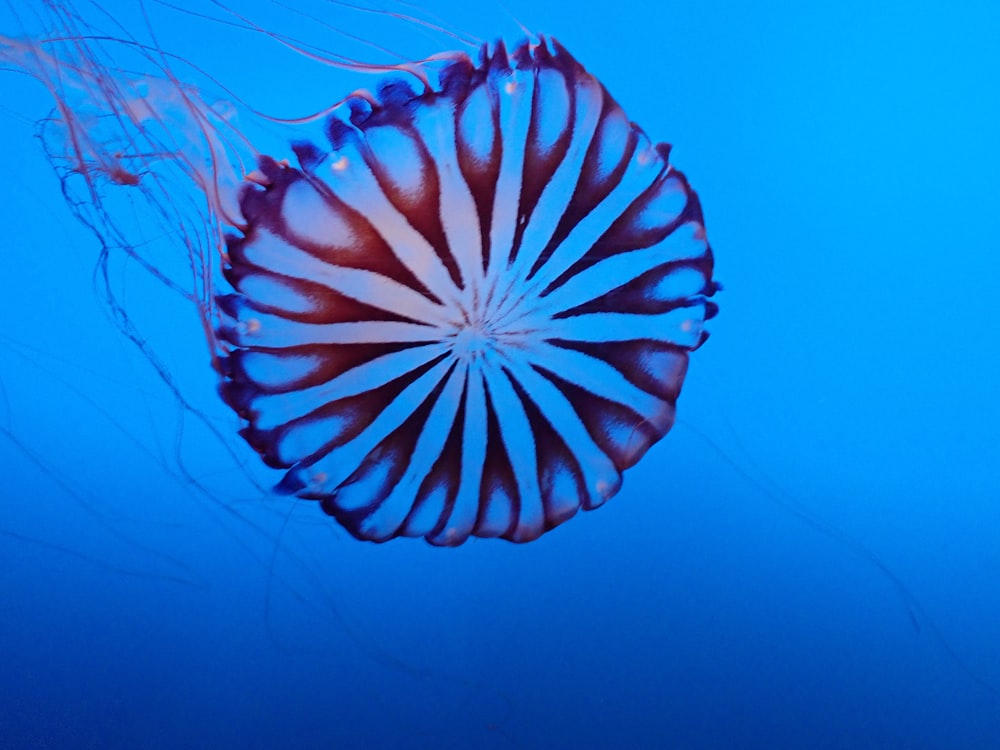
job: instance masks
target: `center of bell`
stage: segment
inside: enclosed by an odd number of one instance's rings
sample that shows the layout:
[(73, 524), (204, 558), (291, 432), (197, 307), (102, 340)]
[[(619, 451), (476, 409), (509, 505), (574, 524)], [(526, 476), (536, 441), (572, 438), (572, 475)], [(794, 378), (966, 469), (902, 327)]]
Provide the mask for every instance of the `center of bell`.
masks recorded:
[(456, 332), (453, 345), (453, 354), (460, 358), (472, 358), (483, 355), (490, 346), (493, 336), (480, 324), (470, 324), (462, 327)]

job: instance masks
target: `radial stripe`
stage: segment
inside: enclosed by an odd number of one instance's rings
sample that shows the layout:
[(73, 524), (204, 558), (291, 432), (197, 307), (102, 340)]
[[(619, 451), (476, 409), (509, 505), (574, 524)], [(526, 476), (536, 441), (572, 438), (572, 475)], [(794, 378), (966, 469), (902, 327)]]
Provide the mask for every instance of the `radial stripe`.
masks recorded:
[(396, 257), (440, 299), (454, 302), (458, 292), (442, 262), (426, 239), (412, 227), (406, 218), (388, 199), (358, 150), (353, 145), (332, 156), (320, 177), (341, 200), (368, 220), (388, 244)]
[(624, 377), (621, 372), (604, 361), (577, 351), (560, 347), (549, 342), (543, 342), (529, 353), (530, 363), (557, 373), (564, 379), (599, 397), (621, 404), (642, 416), (657, 413), (666, 406), (662, 400), (634, 385)]
[(303, 388), (287, 393), (260, 396), (252, 404), (260, 413), (257, 422), (258, 426), (265, 429), (277, 427), (278, 423), (270, 423), (267, 415), (272, 413), (282, 421), (290, 421), (307, 415), (327, 403), (361, 394), (378, 388), (430, 362), (448, 351), (449, 347), (439, 342), (391, 353), (369, 361), (319, 385)]
[(618, 313), (606, 313), (584, 314), (562, 319), (551, 320), (538, 334), (546, 338), (563, 338), (584, 342), (627, 341), (641, 339), (654, 339), (693, 349), (699, 343), (704, 315), (704, 304), (697, 304), (656, 315), (649, 315)]
[(390, 311), (427, 324), (441, 324), (447, 321), (447, 309), (407, 286), (380, 274), (347, 267), (332, 265), (266, 230), (256, 232), (251, 241), (243, 245), (246, 261), (273, 273), (314, 282), (371, 306)]
[[(618, 471), (607, 456), (594, 442), (579, 419), (572, 405), (555, 385), (527, 365), (515, 361), (510, 366), (511, 373), (531, 397), (535, 405), (553, 428), (562, 438), (573, 454), (577, 464), (573, 469), (578, 469), (592, 501), (600, 501), (616, 491), (620, 482)], [(542, 488), (543, 495), (550, 488)]]
[(508, 267), (518, 220), (525, 144), (531, 120), (531, 102), (534, 89), (534, 78), (529, 71), (515, 69), (504, 75), (490, 71), (491, 78), (496, 78), (496, 95), (499, 100), (499, 116), (501, 151), (500, 172), (496, 184), (490, 238), (490, 254), (487, 278), (491, 280)]
[(423, 109), (415, 121), (415, 126), (427, 146), (440, 182), (440, 204), (448, 208), (441, 211), (441, 218), (450, 253), (460, 271), (463, 285), (462, 303), (468, 307), (479, 292), (483, 274), (482, 267), (483, 248), (477, 210), (471, 191), (459, 168), (455, 138), (454, 112), (448, 102), (442, 101)]
[[(429, 416), (419, 436), (412, 456), (403, 475), (388, 495), (361, 523), (359, 528), (363, 534), (375, 539), (391, 539), (404, 522), (412, 509), (422, 482), (433, 466), (439, 459), (459, 407), (465, 380), (463, 368), (457, 367), (452, 370), (440, 395), (436, 400)], [(343, 506), (364, 505), (366, 498), (360, 497), (356, 500), (346, 495), (349, 487), (337, 493), (337, 504)]]
[(563, 159), (543, 191), (525, 229), (516, 261), (509, 270), (502, 291), (503, 295), (512, 295), (512, 291), (523, 284), (539, 256), (553, 235), (572, 198), (580, 177), (581, 169), (599, 122), (603, 97), (603, 89), (590, 75), (582, 75), (575, 81), (575, 105), (570, 125), (572, 133), (570, 145)]
[(422, 404), (453, 363), (445, 359), (413, 382), (353, 440), (328, 452), (313, 463), (294, 466), (290, 472), (300, 478), (311, 493), (331, 494), (333, 503), (345, 510), (355, 509), (341, 505), (336, 489), (357, 467), (368, 453), (406, 420), (415, 408)]
[[(707, 248), (707, 242), (673, 233), (663, 242), (650, 248), (621, 253), (600, 261), (567, 280), (564, 284), (556, 288), (549, 294), (540, 298), (530, 312), (554, 314), (579, 306), (627, 283), (644, 273), (660, 266), (683, 259), (696, 258), (702, 256)], [(705, 284), (702, 276), (701, 282), (682, 296), (687, 297), (700, 293)], [(692, 252), (680, 252), (688, 247)]]
[(487, 449), (486, 426), (487, 422), (486, 403), (482, 371), (478, 365), (468, 367), (466, 384), (464, 424), (462, 424), (461, 467), (458, 490), (447, 526), (453, 539), (466, 538), (473, 530), (479, 516), (484, 467)]
[(639, 146), (623, 178), (612, 190), (606, 198), (580, 221), (554, 251), (549, 259), (528, 283), (527, 292), (538, 294), (585, 254), (602, 236), (628, 207), (646, 192), (663, 169), (663, 165), (647, 142)]
[(539, 536), (544, 529), (544, 511), (542, 501), (535, 441), (523, 404), (512, 386), (507, 373), (500, 368), (491, 372), (485, 379), (488, 392), (493, 403), (507, 457), (513, 467), (518, 493), (517, 523), (513, 535), (514, 540), (527, 540)]
[(278, 315), (248, 310), (241, 314), (236, 328), (230, 340), (238, 347), (286, 348), (309, 344), (402, 343), (406, 342), (419, 343), (441, 341), (440, 329), (414, 323), (379, 321), (321, 324), (305, 323), (284, 318)]

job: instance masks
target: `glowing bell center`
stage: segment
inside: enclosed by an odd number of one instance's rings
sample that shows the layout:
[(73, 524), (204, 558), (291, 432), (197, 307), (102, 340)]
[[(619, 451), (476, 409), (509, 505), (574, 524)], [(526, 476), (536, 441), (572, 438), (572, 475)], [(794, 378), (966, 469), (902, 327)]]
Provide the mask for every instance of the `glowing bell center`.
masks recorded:
[(473, 321), (458, 328), (453, 341), (453, 355), (460, 359), (473, 359), (484, 356), (496, 345), (496, 334), (487, 321)]

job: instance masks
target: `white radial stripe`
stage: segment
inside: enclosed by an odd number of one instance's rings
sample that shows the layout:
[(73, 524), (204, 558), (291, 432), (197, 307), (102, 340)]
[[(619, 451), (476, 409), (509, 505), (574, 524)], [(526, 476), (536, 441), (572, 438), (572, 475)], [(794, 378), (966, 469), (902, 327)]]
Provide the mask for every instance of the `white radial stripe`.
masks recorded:
[(671, 167), (659, 184), (646, 196), (646, 200), (637, 215), (632, 218), (632, 226), (638, 229), (648, 229), (665, 227), (671, 224), (679, 217), (689, 201), (690, 192), (683, 179), (679, 177), (677, 172)]
[(495, 269), (506, 269), (513, 242), (519, 210), (526, 142), (530, 125), (533, 93), (535, 77), (530, 71), (515, 70), (507, 77), (491, 71), (490, 76), (498, 76), (497, 89), (499, 100), (499, 126), (501, 141), (501, 162), (495, 192), (490, 235), (490, 256), (488, 277), (492, 279)]
[[(360, 526), (365, 535), (373, 534), (377, 538), (386, 538), (394, 534), (402, 524), (413, 506), (422, 482), (428, 475), (441, 454), (455, 419), (461, 398), (464, 378), (463, 368), (457, 366), (449, 377), (439, 397), (433, 406), (425, 424), (422, 428), (408, 465), (402, 476), (382, 503)], [(364, 505), (364, 501), (353, 503), (341, 490), (338, 494), (338, 504), (343, 507), (351, 504)]]
[(461, 447), (461, 469), (458, 490), (453, 507), (444, 532), (449, 538), (465, 539), (472, 532), (478, 519), (481, 497), (483, 473), (487, 448), (487, 413), (482, 371), (477, 366), (469, 367), (466, 382), (465, 411)]
[(664, 163), (643, 134), (639, 134), (637, 147), (622, 178), (605, 198), (575, 226), (531, 281), (532, 290), (541, 291), (583, 256), (627, 209), (637, 199), (649, 188), (663, 171)]
[(260, 386), (265, 392), (269, 389), (281, 389), (294, 388), (302, 378), (310, 376), (325, 360), (324, 355), (313, 352), (307, 354), (299, 352), (293, 354), (281, 349), (276, 352), (266, 351), (243, 350), (239, 361), (242, 372), (241, 382), (248, 381), (255, 386)]
[[(658, 267), (674, 261), (674, 253), (665, 252), (664, 245), (671, 241), (669, 237), (666, 242), (647, 249), (621, 253), (602, 260), (569, 279), (562, 285), (536, 303), (535, 310), (556, 313), (568, 310), (595, 299), (634, 280), (641, 275)], [(700, 293), (705, 284), (705, 278), (700, 272), (696, 272), (701, 281), (687, 289), (678, 292), (678, 297), (686, 297)], [(685, 266), (672, 271), (671, 276), (692, 271)], [(702, 254), (708, 246), (703, 242), (700, 248)]]
[(655, 283), (646, 286), (644, 293), (648, 299), (657, 302), (667, 302), (674, 304), (701, 294), (704, 290), (706, 283), (706, 277), (701, 269), (683, 266), (675, 269), (671, 272), (658, 278)]
[(271, 447), (271, 451), (282, 465), (292, 465), (314, 454), (330, 443), (343, 438), (345, 432), (353, 426), (351, 419), (339, 413), (309, 420), (308, 422), (297, 424), (277, 435)]
[[(448, 370), (450, 362), (446, 360), (435, 366), (408, 386), (356, 437), (344, 445), (332, 450), (310, 466), (293, 471), (308, 484), (308, 491), (331, 493), (352, 474), (370, 452), (394, 430), (400, 426), (426, 399)], [(336, 496), (335, 503), (346, 510), (352, 509), (340, 505)]]
[(443, 485), (435, 484), (423, 498), (421, 503), (412, 508), (412, 512), (406, 519), (398, 533), (404, 536), (415, 537), (425, 537), (433, 531), (440, 522), (448, 499), (447, 488)]
[(623, 147), (627, 142), (634, 128), (620, 107), (615, 103), (611, 103), (605, 111), (601, 121), (595, 144), (596, 148), (593, 153), (595, 169), (599, 181), (605, 181), (619, 165), (625, 155)]
[(446, 309), (409, 287), (381, 274), (359, 269), (333, 265), (309, 253), (266, 230), (258, 230), (252, 241), (242, 245), (246, 261), (277, 274), (315, 282), (360, 302), (430, 324), (439, 324), (447, 321)]
[(511, 465), (517, 486), (520, 506), (516, 524), (515, 539), (531, 539), (541, 534), (544, 527), (544, 512), (538, 480), (538, 469), (535, 439), (522, 403), (505, 373), (492, 367), (485, 375), (486, 385), (499, 426), (502, 441)]
[(415, 124), (436, 166), (440, 187), (441, 220), (448, 246), (459, 269), (464, 288), (463, 298), (467, 304), (478, 291), (483, 274), (482, 259), (482, 240), (477, 209), (471, 192), (459, 168), (456, 148), (453, 103), (449, 100), (442, 100), (419, 111)]
[(285, 348), (309, 344), (351, 344), (364, 343), (379, 344), (435, 342), (442, 340), (441, 332), (438, 328), (414, 323), (387, 321), (371, 321), (325, 324), (311, 324), (294, 321), (278, 316), (246, 309), (240, 316), (239, 322), (243, 324), (236, 332), (234, 343), (241, 347)]
[[(510, 364), (511, 373), (521, 384), (541, 413), (563, 440), (577, 462), (587, 492), (594, 501), (600, 503), (619, 483), (619, 472), (611, 460), (593, 440), (571, 404), (555, 385), (527, 365), (518, 362)], [(560, 505), (564, 498), (553, 498), (556, 504)]]
[(324, 161), (321, 177), (339, 199), (365, 217), (391, 248), (395, 256), (438, 297), (445, 301), (454, 301), (457, 291), (445, 267), (433, 248), (422, 235), (411, 226), (406, 218), (387, 198), (357, 148), (352, 144)]
[(625, 406), (643, 416), (660, 413), (665, 406), (665, 402), (629, 382), (618, 369), (602, 360), (574, 350), (543, 342), (530, 352), (530, 361), (556, 374), (561, 378), (597, 396)]
[(279, 308), (283, 311), (294, 315), (314, 312), (317, 306), (315, 301), (297, 289), (286, 279), (276, 276), (269, 272), (259, 272), (255, 271), (241, 277), (238, 281), (237, 286), (239, 293), (250, 299), (259, 300), (267, 300), (268, 306), (272, 308)]
[(377, 165), (380, 169), (383, 177), (389, 181), (393, 189), (407, 197), (417, 196), (426, 188), (426, 163), (417, 138), (409, 131), (392, 124), (364, 128), (364, 136), (369, 153), (369, 163)]
[(325, 404), (376, 389), (426, 364), (450, 349), (447, 344), (434, 344), (426, 346), (408, 349), (377, 357), (345, 372), (329, 381), (319, 385), (279, 394), (261, 395), (254, 400), (253, 405), (260, 413), (256, 423), (260, 428), (267, 429), (308, 414)]
[(550, 320), (536, 335), (546, 338), (558, 338), (575, 341), (596, 343), (650, 339), (693, 349), (699, 343), (704, 317), (704, 304), (697, 304), (656, 315), (629, 314), (623, 313), (602, 313), (578, 315), (567, 318)]
[(516, 508), (515, 500), (503, 487), (497, 486), (492, 488), (489, 495), (483, 497), (483, 501), (475, 528), (476, 536), (485, 538), (502, 536), (511, 537), (516, 534), (514, 513)]
[(581, 76), (576, 83), (576, 100), (570, 145), (565, 156), (540, 195), (538, 202), (523, 233), (521, 243), (514, 266), (504, 276), (504, 289), (508, 293), (523, 283), (554, 233), (576, 190), (585, 158), (599, 121), (603, 99), (603, 89), (591, 76)]
[(485, 83), (481, 83), (466, 96), (458, 114), (456, 130), (456, 134), (467, 151), (476, 162), (485, 163), (491, 152), (497, 135), (493, 125), (493, 111), (489, 94), (489, 88)]
[[(562, 72), (549, 68), (543, 68), (537, 71), (535, 119), (534, 135), (536, 146), (542, 154), (547, 155), (559, 140), (573, 125), (572, 101), (569, 90), (569, 83)], [(580, 75), (580, 81), (588, 77)]]
[(328, 196), (322, 194), (309, 179), (299, 179), (288, 186), (282, 197), (280, 211), (285, 224), (298, 237), (306, 241), (325, 247), (351, 248), (359, 241), (351, 222), (346, 215), (347, 211), (341, 206), (331, 201)]

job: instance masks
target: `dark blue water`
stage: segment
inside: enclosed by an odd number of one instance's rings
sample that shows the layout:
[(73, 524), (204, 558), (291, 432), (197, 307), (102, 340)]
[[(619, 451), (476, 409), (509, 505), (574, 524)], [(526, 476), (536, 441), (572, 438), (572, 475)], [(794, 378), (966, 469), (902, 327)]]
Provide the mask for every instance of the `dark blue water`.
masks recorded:
[[(69, 214), (31, 130), (49, 108), (43, 89), (20, 76), (0, 72), (5, 166), (0, 199), (0, 748), (356, 748), (975, 749), (1000, 747), (1000, 395), (1000, 144), (999, 5), (991, 3), (839, 3), (505, 3), (522, 24), (557, 35), (653, 137), (675, 143), (672, 158), (699, 191), (724, 290), (710, 341), (694, 355), (675, 430), (632, 471), (614, 501), (525, 546), (479, 541), (451, 550), (403, 540), (380, 546), (355, 542), (310, 504), (271, 497), (253, 486), (275, 482), (235, 436), (236, 423), (217, 399), (202, 334), (191, 308), (121, 260), (110, 264), (124, 303), (199, 414), (183, 408), (146, 359), (109, 320), (91, 275), (100, 246)], [(191, 20), (177, 15), (162, 35), (185, 40), (218, 75), (239, 75), (241, 49), (186, 33)], [(482, 38), (517, 31), (501, 8), (463, 9), (433, 5), (440, 18)], [(299, 90), (329, 102), (370, 81), (345, 76), (343, 90), (316, 93), (307, 80), (278, 69), (245, 85)], [(388, 44), (441, 45), (441, 36), (402, 24)], [(350, 32), (382, 41), (382, 24), (354, 15)], [(253, 5), (265, 25), (280, 8)], [(3, 34), (18, 29), (5, 9)]]

